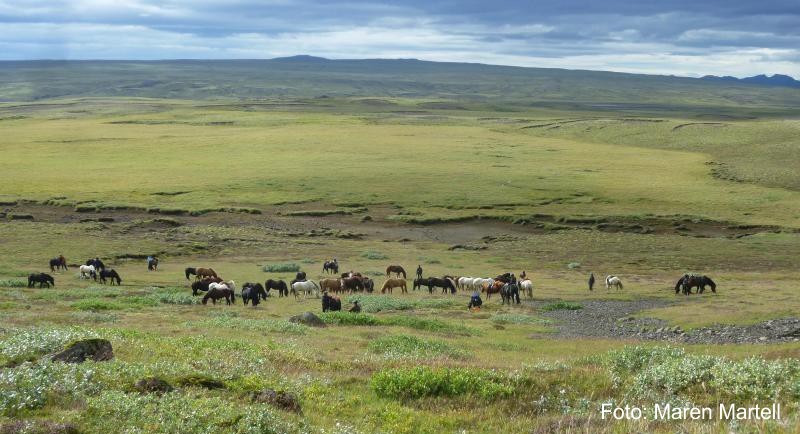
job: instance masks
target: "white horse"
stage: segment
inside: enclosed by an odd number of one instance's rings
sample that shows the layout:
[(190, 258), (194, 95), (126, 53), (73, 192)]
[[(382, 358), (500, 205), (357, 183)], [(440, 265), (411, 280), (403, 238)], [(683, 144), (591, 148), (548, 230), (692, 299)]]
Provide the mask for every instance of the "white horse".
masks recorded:
[(520, 292), (525, 293), (527, 294), (528, 298), (533, 298), (533, 285), (531, 281), (532, 280), (527, 279), (519, 282), (519, 286)]
[(466, 290), (471, 289), (471, 288), (467, 286), (471, 283), (472, 279), (471, 277), (460, 277), (457, 283), (457, 287), (462, 290)]
[(623, 285), (621, 280), (619, 277), (612, 275), (608, 275), (606, 278), (606, 286), (609, 290), (612, 286), (619, 290), (623, 289)]
[(95, 279), (96, 277), (96, 270), (94, 266), (92, 265), (80, 265), (79, 269), (80, 271), (80, 279), (86, 279), (90, 278)]
[(482, 286), (483, 279), (481, 278), (474, 278), (470, 284), (470, 289), (474, 291), (476, 290), (480, 290)]
[(214, 289), (228, 289), (232, 291), (236, 291), (236, 286), (234, 280), (229, 280), (231, 281), (221, 282), (219, 283), (213, 282), (209, 284), (209, 290)]
[(291, 290), (296, 299), (301, 291), (304, 293), (304, 297), (310, 294), (314, 294), (316, 298), (320, 298), (320, 286), (315, 282), (310, 280), (308, 281), (304, 281), (296, 282), (291, 285)]

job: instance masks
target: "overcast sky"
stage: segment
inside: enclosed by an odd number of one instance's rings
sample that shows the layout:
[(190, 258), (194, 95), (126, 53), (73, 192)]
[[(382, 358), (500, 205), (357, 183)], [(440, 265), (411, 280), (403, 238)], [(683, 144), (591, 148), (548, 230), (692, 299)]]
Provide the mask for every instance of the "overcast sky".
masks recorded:
[(346, 0), (0, 0), (0, 59), (92, 59), (265, 58), (305, 54), (334, 58), (417, 58), (426, 60), (475, 62), (512, 65), (604, 70), (697, 76), (707, 74), (746, 76), (763, 73), (781, 73), (800, 77), (800, 0), (420, 0), (402, 1)]

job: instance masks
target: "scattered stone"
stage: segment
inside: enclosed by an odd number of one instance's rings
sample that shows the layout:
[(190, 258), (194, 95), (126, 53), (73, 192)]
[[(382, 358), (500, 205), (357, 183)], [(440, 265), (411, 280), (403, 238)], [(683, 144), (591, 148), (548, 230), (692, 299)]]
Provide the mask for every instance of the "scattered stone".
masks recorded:
[(289, 320), (290, 322), (295, 323), (302, 324), (307, 326), (324, 328), (327, 325), (317, 316), (311, 312), (304, 312), (304, 313), (290, 317)]
[(259, 392), (255, 392), (253, 395), (253, 401), (268, 404), (280, 409), (300, 414), (301, 408), (299, 401), (295, 395), (289, 392), (281, 391), (277, 391), (270, 389), (266, 389)]
[(143, 394), (148, 393), (152, 393), (161, 394), (170, 392), (174, 390), (174, 389), (169, 383), (164, 380), (157, 377), (148, 377), (138, 380), (134, 385), (134, 389)]
[(111, 344), (107, 339), (93, 338), (91, 339), (80, 340), (71, 344), (61, 352), (52, 356), (52, 360), (68, 363), (82, 363), (89, 359), (97, 362), (110, 360), (114, 358), (113, 349)]

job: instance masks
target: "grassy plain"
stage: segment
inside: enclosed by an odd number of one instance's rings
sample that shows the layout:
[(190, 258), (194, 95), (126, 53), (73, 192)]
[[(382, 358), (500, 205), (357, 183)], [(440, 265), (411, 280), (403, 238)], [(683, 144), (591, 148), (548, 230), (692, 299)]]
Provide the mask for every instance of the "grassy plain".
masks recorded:
[[(270, 299), (258, 308), (197, 305), (181, 272), (188, 265), (209, 265), (238, 283), (290, 277), (294, 273), (264, 273), (264, 265), (294, 263), (318, 279), (322, 260), (336, 256), (344, 268), (370, 273), (380, 285), (386, 264), (423, 265), (426, 275), (490, 275), (525, 269), (535, 283), (535, 302), (654, 299), (676, 303), (639, 313), (688, 329), (716, 324), (749, 324), (799, 313), (796, 260), (800, 254), (800, 192), (794, 166), (800, 155), (796, 135), (800, 122), (788, 116), (705, 121), (696, 111), (685, 114), (516, 107), (512, 113), (435, 98), (333, 98), (244, 101), (89, 98), (0, 104), (3, 170), (0, 193), (7, 218), (0, 224), (0, 363), (47, 353), (76, 338), (98, 334), (112, 340), (117, 360), (65, 370), (40, 363), (2, 368), (0, 422), (57, 420), (74, 424), (83, 432), (122, 432), (125, 425), (147, 432), (437, 432), (796, 432), (800, 343), (757, 345), (686, 345), (686, 354), (668, 354), (656, 344), (614, 339), (552, 339), (556, 326), (531, 304), (505, 308), (493, 297), (479, 314), (466, 312), (467, 294), (447, 296), (414, 293), (371, 300), (386, 308), (357, 320), (379, 325), (334, 324), (324, 329), (299, 328), (284, 321), (295, 313), (320, 310), (318, 300)], [(664, 401), (710, 404), (722, 399), (740, 403), (782, 401), (787, 415), (779, 422), (608, 422), (599, 420), (599, 404)], [(56, 289), (21, 289), (17, 283), (61, 252), (73, 264), (98, 255), (120, 272), (124, 285), (117, 289), (77, 279), (75, 268), (56, 275)], [(131, 391), (135, 380), (155, 374), (177, 385), (191, 373), (224, 381), (221, 391), (187, 386), (162, 398)], [(712, 275), (720, 286), (719, 294), (676, 299), (673, 281), (686, 271)], [(267, 387), (297, 393), (304, 411), (297, 415), (253, 402), (250, 393)], [(588, 272), (621, 275), (627, 284), (621, 293), (585, 290)], [(423, 390), (439, 384), (436, 394), (400, 396), (405, 379)], [(159, 272), (147, 273), (141, 258), (154, 252), (163, 260)], [(118, 430), (102, 423), (113, 416), (121, 424)], [(20, 409), (15, 390), (30, 399)], [(34, 220), (11, 220), (26, 213)]]

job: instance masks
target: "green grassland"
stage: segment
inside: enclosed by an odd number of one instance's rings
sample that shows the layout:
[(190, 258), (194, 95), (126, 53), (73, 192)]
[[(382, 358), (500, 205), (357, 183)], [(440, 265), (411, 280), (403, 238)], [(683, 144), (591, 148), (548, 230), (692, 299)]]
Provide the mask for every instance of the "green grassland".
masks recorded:
[[(401, 62), (231, 62), (226, 69), (214, 62), (0, 63), (0, 152), (3, 164), (0, 203), (0, 428), (27, 421), (29, 432), (60, 432), (47, 424), (68, 422), (84, 433), (148, 432), (481, 433), (512, 432), (796, 432), (800, 413), (800, 343), (681, 345), (612, 338), (555, 338), (559, 326), (546, 312), (596, 300), (651, 300), (659, 304), (635, 316), (660, 319), (687, 330), (721, 324), (745, 325), (797, 315), (800, 244), (800, 151), (797, 91), (662, 77)], [(534, 283), (534, 302), (504, 307), (494, 295), (480, 312), (467, 312), (468, 293), (359, 296), (365, 312), (321, 315), (329, 327), (316, 329), (287, 322), (292, 314), (321, 311), (318, 299), (270, 298), (258, 307), (203, 305), (190, 294), (183, 267), (208, 266), (237, 283), (293, 278), (295, 266), (320, 279), (322, 261), (332, 257), (382, 283), (387, 264), (423, 265), (426, 275), (490, 276), (525, 269)], [(599, 419), (599, 405), (665, 402), (711, 405), (721, 401), (740, 404), (782, 402), (785, 416), (776, 422), (610, 422)], [(47, 260), (60, 253), (73, 265), (97, 255), (122, 275), (121, 288), (78, 279), (76, 268), (55, 274), (56, 288), (25, 288), (27, 274), (46, 270)], [(114, 344), (115, 361), (68, 366), (48, 362), (41, 357), (78, 338), (104, 336)], [(687, 297), (674, 295), (675, 278), (688, 271), (714, 276), (719, 293)], [(265, 387), (296, 394), (303, 412), (285, 411), (252, 398)], [(159, 376), (179, 388), (165, 395), (139, 394), (133, 383), (148, 376)], [(621, 275), (624, 291), (586, 290), (587, 273)], [(147, 272), (142, 259), (154, 253), (162, 260), (158, 272)], [(222, 382), (222, 388), (201, 388), (202, 379)]]

